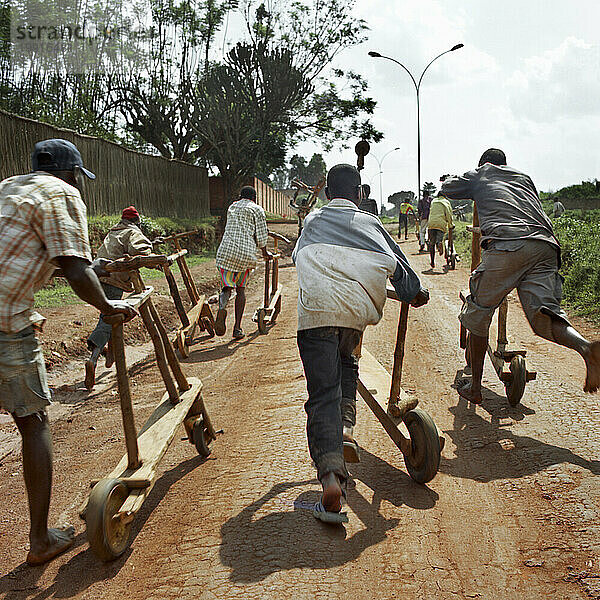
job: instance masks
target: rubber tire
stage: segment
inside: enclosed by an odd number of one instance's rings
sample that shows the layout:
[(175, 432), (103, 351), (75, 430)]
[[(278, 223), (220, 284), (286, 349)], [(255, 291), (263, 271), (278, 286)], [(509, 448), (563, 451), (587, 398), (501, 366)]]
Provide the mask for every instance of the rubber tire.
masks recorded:
[(436, 426), (430, 415), (421, 409), (416, 408), (406, 413), (403, 420), (410, 434), (412, 453), (409, 457), (405, 456), (405, 463), (409, 474), (414, 481), (421, 484), (427, 483), (433, 479), (439, 470), (441, 451), (439, 434)]
[(280, 296), (277, 301), (274, 307), (274, 311), (272, 317), (271, 316), (271, 321), (273, 324), (280, 313), (281, 312), (282, 300), (281, 296)]
[(85, 513), (86, 529), (87, 538), (91, 549), (98, 558), (103, 561), (109, 561), (114, 560), (123, 554), (129, 546), (129, 540), (131, 528), (131, 522), (126, 525), (115, 525), (111, 518), (117, 513), (129, 494), (127, 486), (117, 479), (106, 478), (99, 481), (91, 491)]
[(518, 405), (524, 394), (527, 381), (527, 372), (525, 358), (520, 355), (515, 355), (510, 362), (511, 381), (505, 384), (505, 389), (508, 402), (512, 406)]
[(206, 332), (211, 338), (215, 336), (215, 331), (212, 322), (209, 317), (205, 317), (202, 319), (202, 323)]
[(267, 326), (265, 320), (266, 313), (264, 308), (260, 308), (258, 311), (257, 316), (257, 324), (259, 333), (263, 335), (267, 333)]
[(211, 454), (211, 450), (206, 440), (205, 429), (203, 417), (199, 417), (194, 423), (192, 430), (192, 440), (196, 449), (198, 453), (201, 457), (206, 458)]

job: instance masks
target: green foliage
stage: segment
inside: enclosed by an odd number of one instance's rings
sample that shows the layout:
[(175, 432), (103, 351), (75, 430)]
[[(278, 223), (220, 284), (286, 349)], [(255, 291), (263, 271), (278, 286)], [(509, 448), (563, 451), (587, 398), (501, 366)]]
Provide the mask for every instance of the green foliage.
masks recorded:
[[(600, 323), (600, 210), (590, 211), (566, 211), (560, 218), (553, 220), (554, 230), (560, 242), (562, 250), (562, 265), (561, 272), (565, 279), (563, 288), (565, 305), (577, 314), (588, 317)], [(471, 233), (466, 230), (466, 223), (458, 222), (455, 232), (455, 247), (462, 260), (462, 264), (469, 268), (471, 259)]]
[(554, 221), (555, 231), (561, 243), (562, 249), (562, 272), (565, 278), (564, 287), (564, 294), (567, 304), (579, 314), (592, 317), (600, 321), (600, 211), (591, 212), (583, 216), (574, 216), (572, 210)]

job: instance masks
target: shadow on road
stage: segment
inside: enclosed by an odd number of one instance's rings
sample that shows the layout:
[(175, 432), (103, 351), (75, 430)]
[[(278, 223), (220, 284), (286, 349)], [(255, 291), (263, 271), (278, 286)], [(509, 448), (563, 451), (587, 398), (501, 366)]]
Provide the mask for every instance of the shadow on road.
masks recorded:
[(189, 357), (181, 362), (185, 363), (203, 363), (222, 359), (231, 356), (239, 349), (247, 345), (260, 336), (259, 330), (255, 330), (240, 341), (232, 339), (223, 344), (210, 347), (200, 348), (191, 352)]
[[(294, 488), (317, 483), (313, 480), (277, 484), (267, 493), (225, 523), (221, 528), (222, 542), (220, 552), (221, 562), (232, 569), (230, 580), (239, 583), (262, 581), (274, 572), (295, 569), (328, 569), (354, 561), (368, 548), (384, 541), (387, 533), (398, 525), (400, 519), (383, 517), (379, 511), (382, 501), (387, 501), (398, 507), (405, 505), (418, 509), (429, 509), (435, 505), (438, 495), (428, 488), (415, 484), (406, 474), (366, 451), (361, 451), (361, 464), (354, 466), (352, 475), (375, 491), (371, 503), (354, 488), (348, 490), (348, 504), (365, 526), (348, 538), (346, 530), (343, 526), (328, 526), (314, 519), (310, 510), (303, 508), (281, 512), (272, 512), (257, 519), (256, 515), (266, 504), (280, 495)], [(317, 489), (299, 494), (295, 502), (307, 505), (318, 502), (321, 493)]]
[[(104, 563), (96, 558), (88, 547), (85, 533), (80, 533), (75, 539), (75, 547), (84, 546), (83, 550), (79, 552), (59, 568), (54, 580), (48, 587), (40, 588), (38, 582), (47, 565), (36, 567), (29, 567), (24, 563), (0, 578), (0, 596), (5, 600), (44, 600), (48, 598), (70, 598), (86, 590), (94, 583), (114, 578), (126, 562), (131, 553), (130, 549), (114, 562)], [(133, 542), (152, 513), (167, 493), (172, 485), (184, 477), (205, 461), (197, 455), (164, 473), (157, 481), (151, 493), (133, 522), (130, 541)], [(61, 561), (60, 557), (54, 560)]]
[(546, 443), (531, 437), (518, 435), (502, 425), (500, 418), (507, 417), (519, 420), (535, 412), (524, 406), (510, 407), (505, 398), (484, 387), (484, 401), (480, 406), (492, 416), (490, 422), (478, 414), (475, 407), (460, 396), (457, 406), (448, 408), (454, 416), (453, 430), (443, 432), (449, 435), (456, 447), (456, 456), (450, 460), (442, 457), (440, 471), (452, 476), (484, 482), (488, 482), (499, 479), (518, 478), (542, 471), (552, 465), (567, 463), (583, 467), (596, 475), (600, 475), (600, 461), (589, 461), (565, 448)]

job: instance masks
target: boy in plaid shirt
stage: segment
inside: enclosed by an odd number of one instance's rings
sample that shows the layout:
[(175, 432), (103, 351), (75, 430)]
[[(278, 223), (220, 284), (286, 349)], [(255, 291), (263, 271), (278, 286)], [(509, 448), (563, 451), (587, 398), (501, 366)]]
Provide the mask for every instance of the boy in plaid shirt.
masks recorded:
[(223, 285), (219, 298), (219, 308), (215, 322), (215, 333), (221, 337), (226, 331), (226, 307), (234, 287), (236, 291), (235, 302), (235, 321), (233, 331), (233, 339), (241, 339), (245, 335), (241, 327), (241, 322), (246, 303), (245, 288), (249, 275), (256, 265), (256, 255), (259, 247), (264, 259), (272, 255), (267, 250), (268, 233), (265, 213), (262, 207), (256, 205), (256, 189), (250, 186), (244, 186), (240, 192), (240, 198), (229, 206), (225, 231), (216, 255), (216, 265), (220, 272)]

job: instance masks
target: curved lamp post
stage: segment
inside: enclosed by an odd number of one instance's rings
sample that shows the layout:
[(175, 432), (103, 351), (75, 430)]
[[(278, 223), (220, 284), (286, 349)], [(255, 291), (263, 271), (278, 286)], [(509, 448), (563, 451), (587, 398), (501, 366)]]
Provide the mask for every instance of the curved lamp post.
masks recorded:
[(448, 53), (462, 48), (464, 44), (460, 43), (438, 55), (429, 62), (421, 74), (418, 83), (408, 68), (403, 64), (394, 58), (382, 55), (379, 52), (371, 51), (367, 54), (374, 58), (383, 58), (391, 61), (397, 64), (407, 72), (413, 83), (416, 91), (417, 103), (417, 148), (418, 170), (418, 199), (421, 199), (421, 163), (420, 140), (420, 86), (425, 73), (433, 63), (442, 56)]
[(371, 156), (377, 161), (379, 168), (379, 176), (380, 198), (380, 211), (383, 206), (382, 195), (382, 164), (384, 160), (387, 156), (395, 151), (400, 150), (400, 148), (396, 147), (389, 151), (379, 160), (376, 156), (371, 153), (369, 156)]

